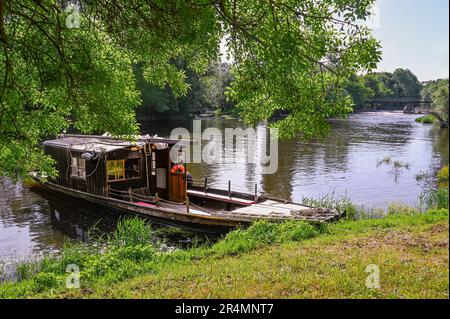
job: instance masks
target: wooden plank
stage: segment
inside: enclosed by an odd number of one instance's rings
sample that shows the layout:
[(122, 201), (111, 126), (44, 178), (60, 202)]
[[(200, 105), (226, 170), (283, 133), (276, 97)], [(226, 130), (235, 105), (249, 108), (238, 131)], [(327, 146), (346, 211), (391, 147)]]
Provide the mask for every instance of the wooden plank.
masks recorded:
[(311, 208), (307, 206), (299, 205), (301, 204), (285, 203), (278, 202), (271, 200), (267, 200), (267, 201), (238, 209), (233, 211), (235, 213), (258, 214), (273, 214), (286, 215), (290, 216), (292, 211), (300, 212), (310, 210)]
[(313, 221), (324, 221), (337, 219), (338, 215), (331, 213), (327, 213), (326, 210), (311, 208), (311, 207), (293, 203), (283, 203), (272, 200), (268, 200), (261, 203), (237, 209), (228, 213), (237, 216), (247, 216), (253, 218), (261, 218), (272, 220), (280, 220), (295, 219)]
[(232, 197), (206, 192), (191, 190), (187, 190), (188, 195), (191, 195), (204, 198), (208, 198), (223, 201), (230, 202), (243, 205), (250, 205), (255, 204), (255, 202), (250, 200), (243, 199), (235, 197)]

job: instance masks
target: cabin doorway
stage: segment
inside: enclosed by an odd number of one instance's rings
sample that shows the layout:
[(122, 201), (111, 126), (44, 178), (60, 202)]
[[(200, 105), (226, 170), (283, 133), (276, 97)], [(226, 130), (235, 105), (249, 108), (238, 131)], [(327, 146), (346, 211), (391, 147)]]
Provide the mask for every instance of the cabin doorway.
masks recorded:
[(160, 198), (169, 200), (175, 202), (182, 203), (186, 201), (187, 191), (187, 179), (186, 172), (183, 165), (182, 171), (172, 170), (170, 155), (170, 148), (158, 149), (156, 147), (152, 147), (152, 151), (148, 158), (149, 163), (149, 174), (150, 190), (152, 194), (157, 193)]
[(150, 189), (153, 194), (157, 193), (159, 197), (163, 198), (168, 199), (168, 192), (167, 188), (168, 182), (169, 156), (168, 149), (158, 150), (155, 148), (153, 148), (150, 157)]

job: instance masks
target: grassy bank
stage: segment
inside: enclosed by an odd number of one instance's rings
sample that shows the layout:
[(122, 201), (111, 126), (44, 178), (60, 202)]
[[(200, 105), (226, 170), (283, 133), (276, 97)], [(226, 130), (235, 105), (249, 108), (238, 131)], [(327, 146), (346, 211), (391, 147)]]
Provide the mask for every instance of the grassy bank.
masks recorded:
[[(448, 212), (428, 212), (427, 218), (393, 218), (381, 223), (348, 223), (332, 227), (329, 234), (324, 234), (308, 240), (279, 243), (238, 255), (228, 254), (219, 257), (213, 256), (191, 262), (170, 264), (159, 271), (111, 286), (99, 285), (86, 290), (67, 292), (57, 297), (108, 298), (448, 298), (449, 285), (448, 224)], [(367, 275), (366, 266), (376, 264), (380, 271), (380, 289), (368, 289), (365, 284)]]
[[(0, 298), (26, 298), (31, 297), (54, 298), (80, 297), (189, 298), (294, 297), (317, 298), (353, 297), (432, 298), (448, 298), (449, 286), (449, 241), (448, 165), (438, 173), (439, 189), (430, 191), (421, 197), (419, 207), (415, 208), (402, 204), (392, 204), (386, 212), (362, 210), (346, 199), (336, 200), (330, 195), (319, 200), (303, 199), (308, 204), (333, 208), (347, 213), (346, 219), (332, 224), (315, 225), (297, 221), (281, 223), (256, 222), (248, 228), (234, 230), (217, 242), (168, 251), (156, 239), (150, 226), (138, 218), (124, 219), (119, 222), (114, 233), (107, 236), (91, 232), (91, 242), (87, 244), (67, 244), (59, 256), (49, 256), (38, 262), (21, 264), (17, 268), (17, 281), (0, 284)], [(366, 266), (376, 264), (380, 271), (381, 289), (368, 289), (365, 284)], [(80, 288), (67, 289), (66, 283), (74, 283), (74, 277), (79, 278)]]
[[(128, 219), (121, 222), (115, 234), (107, 238), (98, 238), (95, 245), (67, 245), (59, 258), (47, 258), (37, 264), (25, 264), (20, 267), (20, 282), (5, 283), (0, 286), (0, 298), (42, 297), (46, 298), (77, 297), (186, 297), (397, 297), (448, 297), (448, 209), (432, 209), (422, 214), (398, 205), (392, 208), (388, 216), (382, 219), (346, 220), (334, 224), (317, 226), (301, 222), (289, 222), (281, 224), (258, 222), (249, 228), (232, 232), (215, 244), (168, 252), (159, 251), (151, 237), (151, 230), (139, 219)], [(378, 264), (383, 274), (381, 290), (372, 290), (365, 288), (365, 268), (370, 264)], [(67, 265), (76, 264), (80, 270), (81, 289), (69, 289), (65, 287), (67, 276)]]

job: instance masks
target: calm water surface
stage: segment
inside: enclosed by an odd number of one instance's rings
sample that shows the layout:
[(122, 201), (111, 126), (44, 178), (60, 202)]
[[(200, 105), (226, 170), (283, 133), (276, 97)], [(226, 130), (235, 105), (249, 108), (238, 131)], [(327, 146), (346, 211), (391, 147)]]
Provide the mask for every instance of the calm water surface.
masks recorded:
[[(237, 163), (232, 162), (212, 165), (200, 164), (189, 164), (189, 170), (195, 179), (207, 176), (211, 185), (226, 188), (229, 179), (234, 189), (252, 193), (256, 182), (259, 190), (273, 195), (298, 201), (306, 196), (315, 198), (333, 193), (337, 196), (348, 195), (354, 202), (370, 207), (386, 207), (390, 202), (399, 201), (414, 205), (423, 190), (435, 181), (431, 176), (449, 161), (448, 132), (435, 126), (415, 123), (416, 116), (399, 113), (376, 112), (352, 115), (348, 120), (332, 120), (332, 133), (326, 138), (305, 143), (298, 140), (279, 142), (279, 171), (272, 175), (261, 175), (259, 165), (247, 164), (239, 159), (244, 156), (242, 150), (236, 150)], [(112, 231), (119, 215), (62, 199), (50, 198), (32, 191), (21, 184), (14, 184), (6, 178), (0, 178), (0, 260), (15, 257), (58, 250), (67, 238), (85, 240), (88, 229), (94, 225), (104, 231)], [(172, 128), (179, 127), (191, 128), (192, 121), (166, 121), (143, 126), (143, 133), (156, 134), (168, 137)], [(240, 127), (245, 128), (241, 122), (234, 120), (207, 119), (202, 121), (202, 128), (215, 127), (220, 129)], [(396, 170), (391, 165), (376, 165), (386, 156), (409, 166)], [(261, 143), (258, 139), (253, 142), (258, 153)], [(258, 136), (265, 131), (262, 125), (257, 128)], [(225, 151), (227, 159), (233, 155)]]

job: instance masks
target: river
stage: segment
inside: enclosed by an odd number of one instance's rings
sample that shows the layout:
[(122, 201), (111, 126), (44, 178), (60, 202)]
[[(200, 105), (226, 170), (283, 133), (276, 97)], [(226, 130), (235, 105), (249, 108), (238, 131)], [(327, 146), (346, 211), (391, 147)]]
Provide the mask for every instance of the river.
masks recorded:
[[(434, 182), (433, 176), (437, 170), (449, 161), (448, 130), (414, 122), (417, 116), (394, 112), (374, 112), (351, 115), (349, 119), (331, 120), (332, 130), (328, 137), (307, 142), (296, 140), (279, 142), (278, 170), (276, 174), (262, 175), (257, 166), (240, 161), (215, 164), (189, 164), (189, 170), (196, 180), (207, 176), (210, 185), (226, 188), (229, 180), (233, 189), (254, 192), (254, 184), (258, 184), (258, 191), (300, 202), (305, 196), (316, 198), (329, 194), (339, 197), (347, 195), (353, 202), (369, 207), (386, 207), (391, 202), (401, 202), (414, 205), (425, 188)], [(8, 179), (0, 177), (0, 258), (5, 259), (58, 250), (66, 239), (86, 240), (88, 229), (95, 225), (103, 231), (113, 230), (118, 216), (91, 206), (70, 203), (38, 194), (21, 184), (14, 184)], [(144, 126), (142, 132), (167, 137), (173, 127), (191, 128), (193, 121), (161, 121)], [(223, 132), (226, 128), (245, 127), (239, 120), (202, 119), (202, 128), (215, 127)], [(403, 163), (399, 169), (379, 161), (387, 157)], [(257, 128), (258, 133), (266, 128), (262, 125)], [(236, 157), (242, 153), (237, 148)]]

